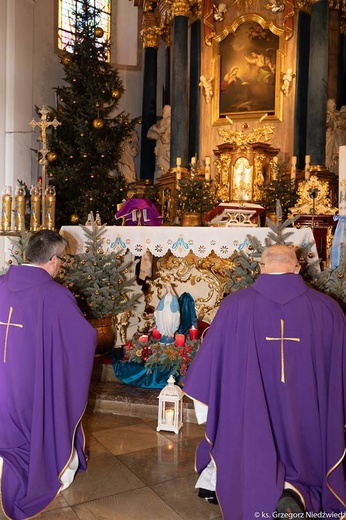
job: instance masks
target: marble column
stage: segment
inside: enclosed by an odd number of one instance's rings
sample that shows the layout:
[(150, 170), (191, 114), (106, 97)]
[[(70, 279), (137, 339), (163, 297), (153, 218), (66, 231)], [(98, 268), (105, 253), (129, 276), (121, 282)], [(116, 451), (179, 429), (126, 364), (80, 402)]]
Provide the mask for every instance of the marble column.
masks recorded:
[(142, 113), (141, 136), (141, 150), (140, 173), (140, 179), (154, 179), (155, 169), (156, 164), (154, 150), (156, 142), (147, 138), (147, 134), (150, 127), (156, 123), (157, 87), (157, 57), (159, 41), (159, 32), (157, 27), (145, 27), (141, 33), (144, 50), (143, 88)]
[(171, 99), (171, 142), (170, 165), (171, 168), (175, 167), (177, 156), (182, 159), (182, 167), (188, 167), (189, 160), (188, 155), (188, 130), (189, 126), (188, 115), (188, 94), (189, 90), (188, 73), (188, 23), (189, 7), (188, 3), (180, 0), (175, 0), (172, 5), (173, 23), (172, 58)]
[(325, 167), (326, 125), (327, 99), (328, 69), (328, 39), (329, 17), (329, 4), (328, 0), (318, 0), (312, 3), (311, 12), (310, 40), (309, 75), (308, 97), (307, 126), (306, 153), (311, 156), (311, 168), (314, 169), (314, 166)]
[(297, 162), (296, 167), (303, 170), (305, 165), (306, 145), (307, 117), (308, 84), (309, 82), (309, 56), (310, 34), (310, 14), (299, 10), (298, 17), (296, 63), (296, 90), (294, 120), (294, 135), (293, 156), (297, 157)]
[(199, 153), (200, 133), (200, 94), (201, 90), (199, 86), (201, 64), (200, 66), (201, 46), (201, 20), (197, 20), (191, 25), (190, 46), (190, 87), (189, 120), (189, 158)]

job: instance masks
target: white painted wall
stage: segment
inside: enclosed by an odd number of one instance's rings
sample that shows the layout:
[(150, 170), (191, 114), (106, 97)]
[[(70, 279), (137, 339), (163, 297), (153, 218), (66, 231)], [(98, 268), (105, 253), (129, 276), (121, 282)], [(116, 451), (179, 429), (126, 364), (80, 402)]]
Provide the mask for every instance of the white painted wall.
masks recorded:
[[(40, 120), (35, 111), (35, 105), (41, 109), (43, 105), (55, 107), (55, 87), (62, 85), (64, 72), (55, 45), (57, 16), (57, 0), (0, 0), (0, 180), (0, 193), (3, 185), (12, 185), (14, 190), (18, 180), (24, 180), (28, 186), (36, 182), (40, 173), (35, 154), (31, 149), (39, 149), (39, 129), (33, 132), (28, 123), (33, 119)], [(124, 111), (132, 117), (140, 117), (142, 110), (142, 50), (138, 34), (139, 12), (130, 0), (113, 0), (113, 37), (112, 64), (117, 67), (126, 90), (119, 103), (119, 112)], [(0, 270), (8, 257), (8, 240), (0, 236)]]

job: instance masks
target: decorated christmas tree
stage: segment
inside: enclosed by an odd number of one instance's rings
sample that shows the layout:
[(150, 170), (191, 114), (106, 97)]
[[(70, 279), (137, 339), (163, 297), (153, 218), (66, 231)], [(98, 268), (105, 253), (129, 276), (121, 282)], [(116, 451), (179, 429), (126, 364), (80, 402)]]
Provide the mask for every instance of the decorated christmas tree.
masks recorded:
[(99, 212), (104, 223), (113, 224), (117, 205), (126, 195), (126, 184), (124, 179), (115, 172), (118, 161), (121, 154), (122, 143), (129, 138), (137, 121), (129, 118), (127, 114), (115, 112), (124, 89), (117, 70), (108, 62), (110, 54), (110, 42), (103, 39), (104, 32), (95, 13), (90, 11), (90, 0), (82, 0), (82, 8), (76, 14), (75, 38), (73, 44), (73, 53), (65, 53), (61, 59), (65, 74), (64, 79), (65, 85), (56, 88), (57, 108), (52, 110), (52, 119), (55, 115), (61, 124), (48, 137), (49, 182), (56, 186), (57, 199), (56, 206), (56, 223), (58, 227), (72, 223), (85, 223), (89, 211)]

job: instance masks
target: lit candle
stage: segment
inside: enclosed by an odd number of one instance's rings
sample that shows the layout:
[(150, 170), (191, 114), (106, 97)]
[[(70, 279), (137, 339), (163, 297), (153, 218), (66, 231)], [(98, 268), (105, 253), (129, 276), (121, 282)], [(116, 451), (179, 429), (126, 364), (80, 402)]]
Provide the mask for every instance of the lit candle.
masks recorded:
[(292, 156), (291, 167), (291, 179), (292, 181), (295, 180), (296, 176), (296, 168), (297, 158), (296, 156)]
[(191, 165), (195, 165), (196, 163), (196, 158), (194, 155), (191, 159)]
[(306, 155), (305, 158), (305, 180), (309, 180), (310, 176), (310, 155)]
[(195, 327), (193, 325), (189, 331), (189, 334), (190, 340), (197, 340), (198, 338), (198, 329)]
[(339, 199), (339, 216), (346, 216), (346, 145), (339, 147), (339, 196), (338, 201)]
[(205, 179), (206, 181), (210, 181), (210, 157), (206, 156), (205, 161)]
[(176, 164), (177, 168), (179, 166), (181, 166), (181, 159), (182, 158), (178, 157), (176, 159)]
[(161, 338), (161, 335), (159, 331), (154, 327), (152, 330), (151, 334), (153, 339), (157, 340)]
[(167, 409), (165, 412), (165, 421), (167, 425), (173, 425), (174, 423), (174, 410), (172, 409)]
[(177, 333), (175, 336), (175, 346), (177, 347), (181, 347), (185, 345), (185, 336), (186, 335)]

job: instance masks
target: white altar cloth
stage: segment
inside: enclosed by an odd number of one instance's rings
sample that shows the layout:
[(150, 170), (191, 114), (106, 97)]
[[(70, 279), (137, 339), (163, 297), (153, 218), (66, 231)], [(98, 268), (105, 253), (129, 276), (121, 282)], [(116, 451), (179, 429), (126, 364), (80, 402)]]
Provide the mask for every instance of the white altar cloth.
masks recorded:
[[(255, 236), (264, 247), (268, 234), (271, 230), (267, 227), (252, 227), (248, 228), (240, 227), (224, 227), (220, 228), (210, 227), (195, 227), (161, 226), (157, 227), (145, 226), (107, 226), (104, 236), (103, 247), (104, 252), (114, 252), (121, 255), (129, 251), (135, 256), (143, 256), (147, 249), (156, 257), (163, 257), (168, 251), (177, 257), (185, 257), (189, 252), (193, 252), (197, 257), (205, 258), (213, 251), (219, 258), (229, 258), (236, 251), (250, 252), (249, 248), (250, 242), (248, 236)], [(60, 231), (68, 241), (72, 254), (85, 252), (85, 235), (81, 226), (63, 226)], [(287, 228), (285, 234), (291, 233), (286, 242), (291, 242), (296, 246), (302, 246), (313, 243), (313, 251), (315, 255), (315, 260), (318, 258), (313, 235), (311, 228)]]

